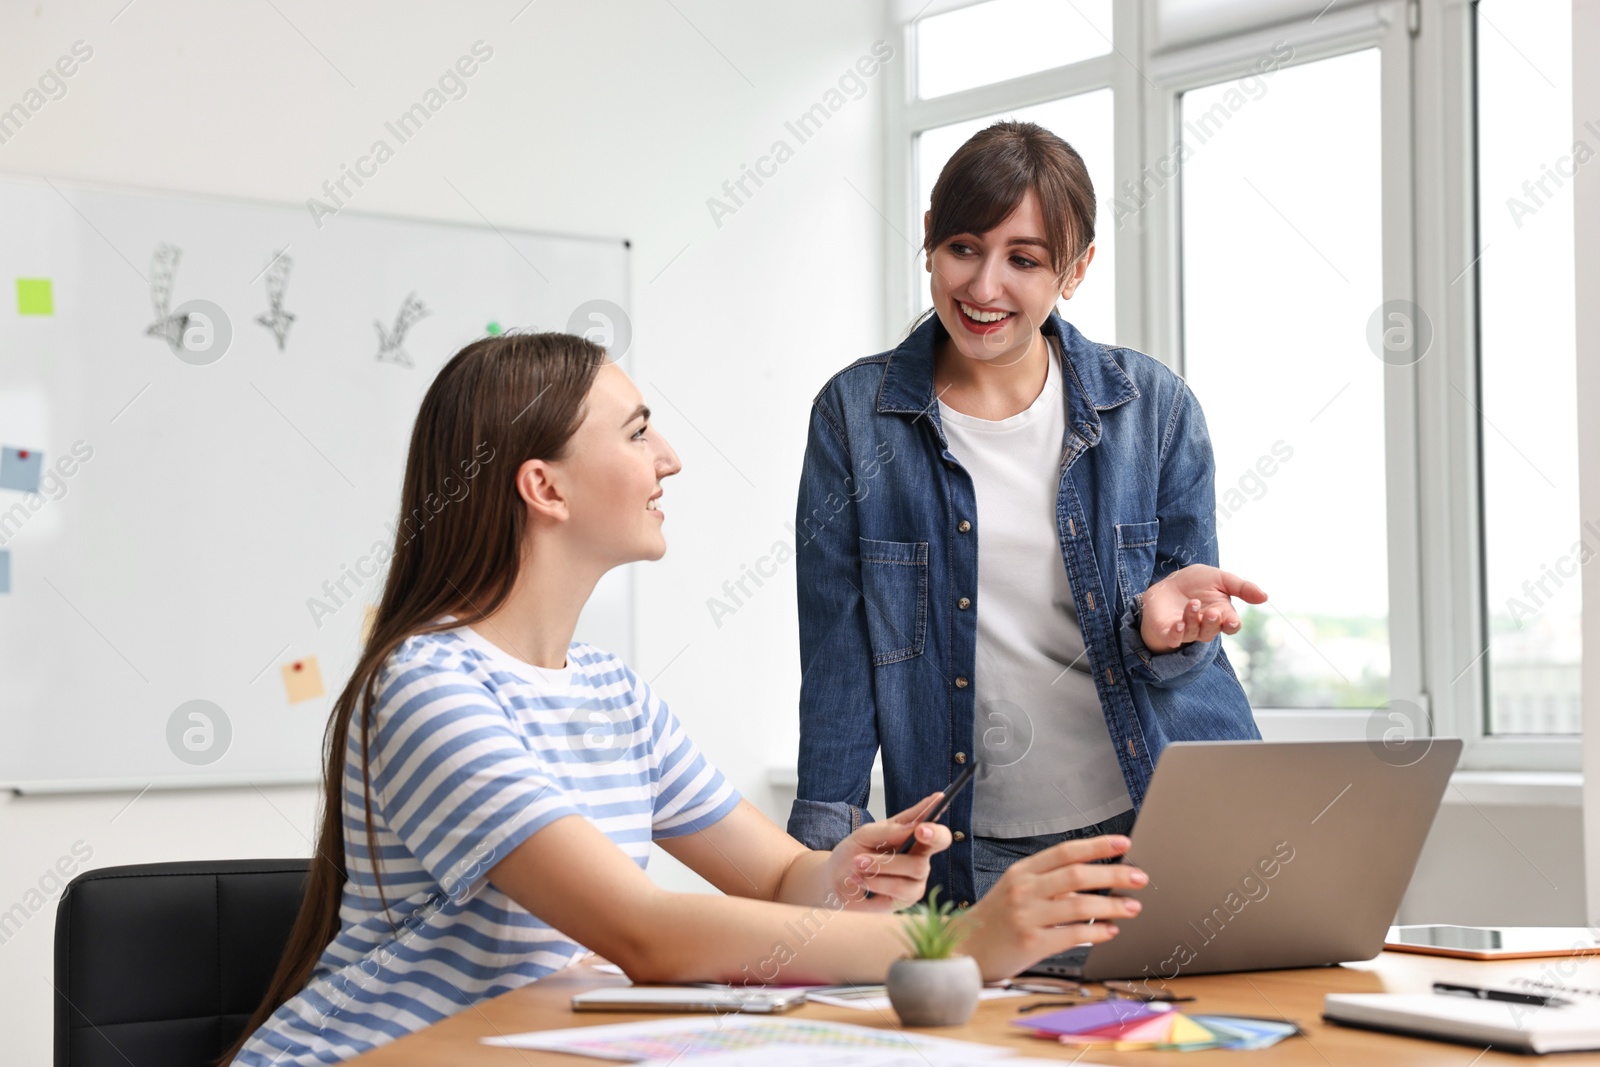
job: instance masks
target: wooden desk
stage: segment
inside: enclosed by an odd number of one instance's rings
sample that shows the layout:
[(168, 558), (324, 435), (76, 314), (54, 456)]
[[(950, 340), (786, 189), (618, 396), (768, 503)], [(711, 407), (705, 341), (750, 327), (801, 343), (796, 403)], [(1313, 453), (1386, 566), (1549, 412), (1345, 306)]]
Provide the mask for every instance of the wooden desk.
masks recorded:
[[(1277, 1016), (1297, 1020), (1310, 1033), (1262, 1051), (1206, 1051), (1189, 1067), (1240, 1064), (1321, 1067), (1387, 1067), (1392, 1064), (1460, 1067), (1530, 1063), (1529, 1057), (1497, 1052), (1482, 1054), (1468, 1046), (1386, 1035), (1325, 1024), (1320, 1019), (1323, 996), (1329, 992), (1427, 992), (1436, 979), (1481, 985), (1501, 984), (1513, 976), (1538, 978), (1586, 988), (1600, 988), (1600, 958), (1556, 958), (1493, 964), (1386, 952), (1373, 961), (1331, 968), (1194, 977), (1170, 982), (1173, 992), (1200, 998), (1181, 1007), (1194, 1011)], [(610, 1062), (583, 1057), (480, 1045), (480, 1037), (529, 1031), (684, 1016), (571, 1012), (568, 1000), (575, 992), (624, 981), (581, 964), (463, 1011), (446, 1020), (348, 1062), (364, 1067), (450, 1067), (603, 1064)], [(1081, 1055), (1077, 1050), (1032, 1037), (1009, 1025), (1019, 1005), (1049, 997), (984, 1001), (966, 1026), (918, 1032), (1008, 1046), (1022, 1055), (1072, 1062)], [(810, 1004), (775, 1018), (821, 1019), (897, 1029), (893, 1011), (875, 1012)], [(1084, 1063), (1144, 1066), (1174, 1062), (1166, 1052), (1081, 1053)], [(1559, 1066), (1600, 1065), (1600, 1053), (1560, 1054)]]

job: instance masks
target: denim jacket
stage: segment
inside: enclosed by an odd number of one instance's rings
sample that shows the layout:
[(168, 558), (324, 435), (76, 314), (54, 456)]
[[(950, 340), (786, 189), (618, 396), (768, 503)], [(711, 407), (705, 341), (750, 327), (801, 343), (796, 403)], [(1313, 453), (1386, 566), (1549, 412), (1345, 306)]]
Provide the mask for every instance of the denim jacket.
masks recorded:
[[(934, 392), (935, 344), (944, 328), (934, 315), (891, 351), (862, 359), (832, 377), (814, 400), (799, 492), (795, 533), (801, 658), (799, 785), (787, 829), (812, 848), (830, 848), (866, 820), (874, 754), (881, 750), (888, 812), (900, 811), (949, 783), (973, 756), (974, 742), (978, 537), (982, 536), (972, 479), (948, 448)], [(1132, 597), (1188, 563), (1217, 564), (1212, 450), (1200, 406), (1182, 379), (1149, 355), (1091, 342), (1054, 312), (1042, 329), (1059, 338), (1068, 408), (1056, 508), (1060, 546), (1105, 720), (1130, 796), (1139, 807), (1161, 748), (1173, 740), (1260, 738), (1244, 692), (1217, 639), (1158, 654), (1146, 649), (1132, 618)], [(956, 843), (935, 858), (928, 886), (944, 885), (947, 897), (961, 904), (974, 898), (971, 844), (972, 790), (964, 790), (947, 815)]]

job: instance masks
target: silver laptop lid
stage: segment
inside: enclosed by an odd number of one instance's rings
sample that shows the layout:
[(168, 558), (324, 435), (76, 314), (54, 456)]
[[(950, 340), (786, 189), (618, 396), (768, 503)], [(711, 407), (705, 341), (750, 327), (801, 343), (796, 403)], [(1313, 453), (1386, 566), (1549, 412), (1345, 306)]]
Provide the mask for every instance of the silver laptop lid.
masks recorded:
[(1088, 952), (1083, 978), (1168, 978), (1205, 973), (1312, 966), (1373, 958), (1382, 948), (1461, 750), (1459, 738), (1425, 738), (1405, 741), (1269, 742), (1175, 742), (1163, 751), (1133, 832), (1127, 860), (1149, 873), (1151, 884), (1133, 894), (1145, 903), (1140, 916), (1118, 922), (1120, 935)]

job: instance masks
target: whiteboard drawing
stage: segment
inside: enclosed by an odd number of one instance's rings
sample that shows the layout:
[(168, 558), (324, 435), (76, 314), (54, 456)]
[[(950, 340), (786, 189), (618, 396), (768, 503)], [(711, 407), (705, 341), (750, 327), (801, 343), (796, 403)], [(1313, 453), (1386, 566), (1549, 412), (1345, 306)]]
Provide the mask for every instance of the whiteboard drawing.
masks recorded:
[(405, 298), (398, 313), (392, 330), (387, 330), (380, 321), (374, 321), (380, 344), (376, 358), (381, 362), (391, 362), (408, 367), (415, 365), (403, 347), (405, 336), (413, 324), (431, 313), (412, 292)]
[(275, 256), (265, 273), (269, 310), (256, 317), (256, 321), (274, 334), (280, 352), (285, 349), (287, 334), (297, 316), (284, 310), (284, 296), (293, 261), (282, 249)]
[(172, 290), (177, 267), (182, 255), (181, 249), (162, 241), (157, 247), (152, 257), (150, 282), (151, 298), (156, 318), (146, 331), (146, 336), (164, 339), (175, 353), (180, 352), (188, 318), (187, 314), (170, 314)]

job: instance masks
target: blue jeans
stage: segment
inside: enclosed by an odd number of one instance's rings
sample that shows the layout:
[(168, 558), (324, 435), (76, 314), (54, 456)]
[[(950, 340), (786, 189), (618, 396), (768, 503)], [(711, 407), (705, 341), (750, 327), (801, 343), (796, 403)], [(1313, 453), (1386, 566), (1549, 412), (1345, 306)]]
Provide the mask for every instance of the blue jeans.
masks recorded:
[(1098, 823), (1076, 829), (1057, 833), (1017, 838), (973, 837), (973, 863), (976, 893), (980, 898), (987, 893), (1013, 863), (1044, 849), (1062, 842), (1110, 834), (1128, 835), (1131, 831), (1136, 818), (1136, 810), (1131, 809)]

